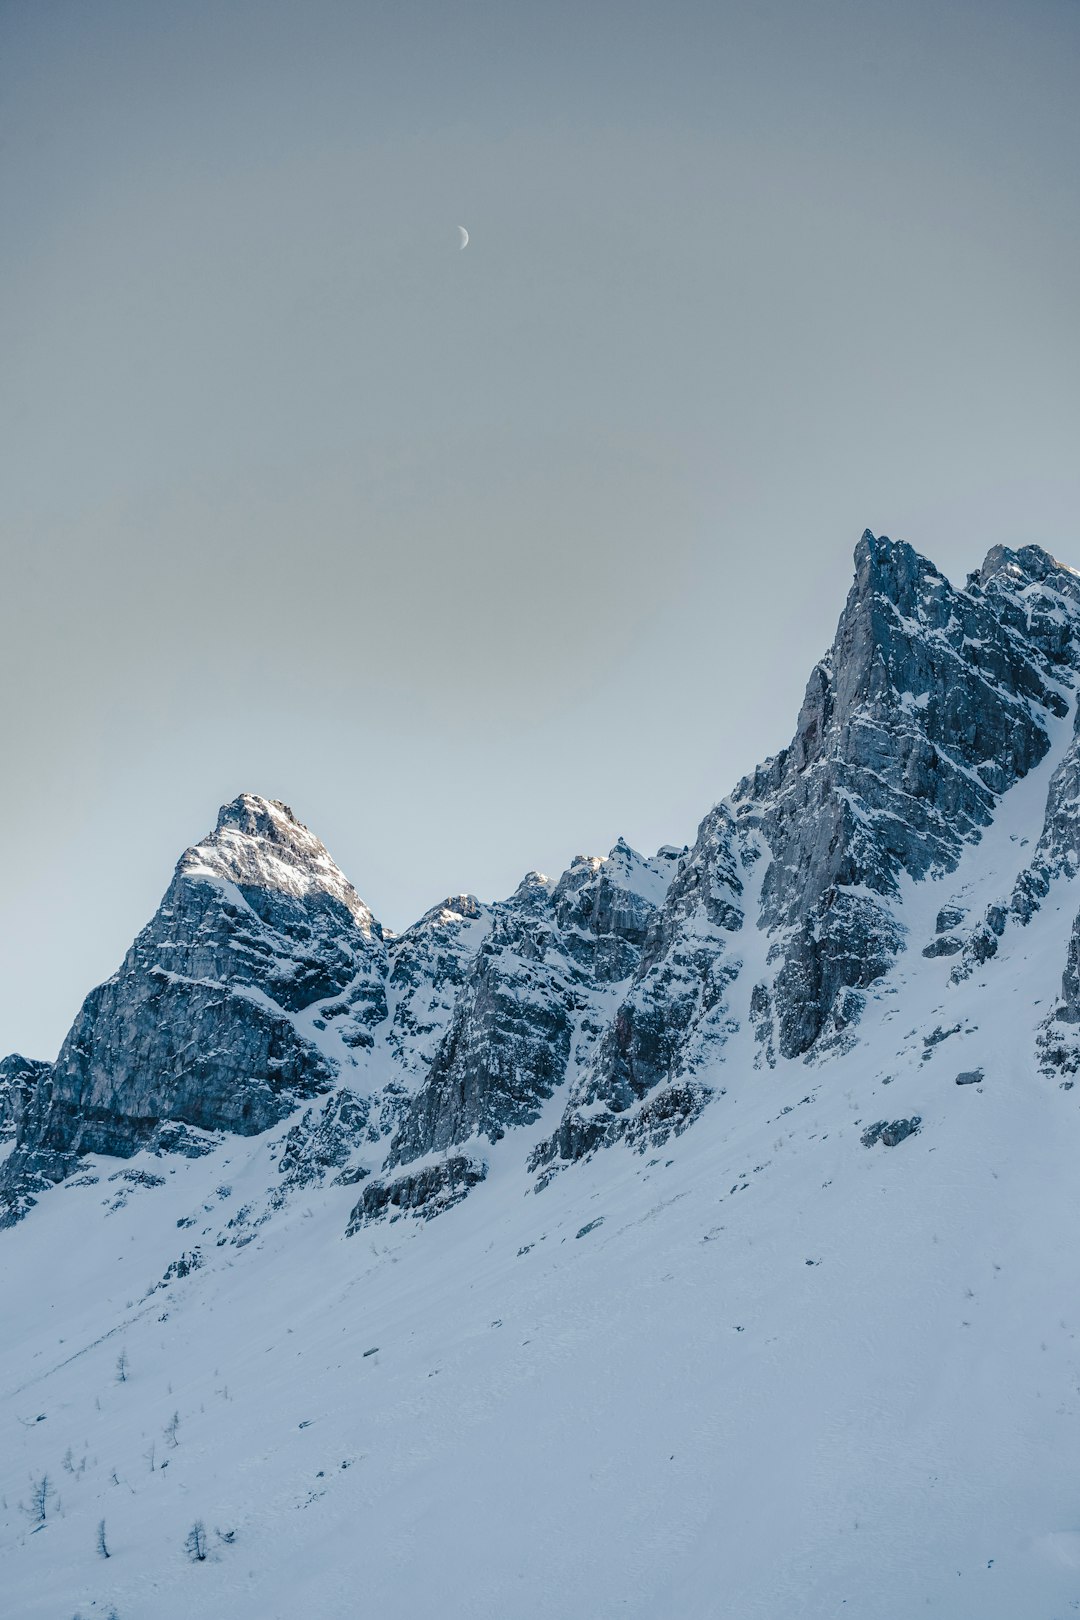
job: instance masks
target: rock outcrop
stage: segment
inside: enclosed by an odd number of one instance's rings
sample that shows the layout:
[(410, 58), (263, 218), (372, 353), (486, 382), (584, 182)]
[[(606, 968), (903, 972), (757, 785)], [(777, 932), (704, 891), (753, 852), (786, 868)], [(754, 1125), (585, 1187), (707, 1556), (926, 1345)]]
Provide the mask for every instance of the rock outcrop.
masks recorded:
[(51, 1071), (51, 1065), (41, 1061), (28, 1059), (19, 1054), (13, 1054), (0, 1061), (0, 1144), (16, 1137), (36, 1089)]
[[(656, 1132), (661, 1121), (672, 1129), (701, 1110), (701, 1092), (685, 1082), (719, 1057), (732, 1026), (727, 994), (742, 965), (736, 946), (744, 921), (742, 868), (735, 825), (727, 806), (719, 806), (704, 819), (694, 846), (682, 857), (666, 897), (652, 919), (633, 974), (591, 1056), (571, 1090), (556, 1135), (533, 1153), (533, 1167), (579, 1157), (628, 1133), (655, 1142), (670, 1131)], [(665, 1082), (671, 1090), (666, 1102), (655, 1100), (642, 1120), (641, 1101)], [(751, 866), (756, 851), (750, 850), (745, 857)]]
[(401, 1071), (398, 1083), (403, 1093), (422, 1079), (448, 1025), (471, 964), (491, 930), (493, 908), (470, 895), (450, 896), (425, 914), (390, 944), (387, 995), (390, 1013), (385, 1040), (396, 1067)]
[(530, 872), (510, 898), (493, 909), (491, 928), (471, 964), (446, 1033), (391, 1145), (389, 1164), (400, 1164), (464, 1141), (475, 1134), (497, 1141), (509, 1127), (531, 1123), (571, 1070), (581, 1069), (604, 1027), (613, 986), (626, 978), (639, 960), (654, 917), (679, 860), (679, 851), (667, 848), (647, 862), (620, 839), (606, 859), (579, 857), (556, 883)]
[(430, 1219), (461, 1201), (473, 1187), (485, 1179), (487, 1172), (486, 1162), (469, 1154), (455, 1153), (430, 1164), (368, 1183), (353, 1209), (346, 1230), (346, 1236), (352, 1236), (364, 1226), (384, 1217), (393, 1221), (405, 1216)]

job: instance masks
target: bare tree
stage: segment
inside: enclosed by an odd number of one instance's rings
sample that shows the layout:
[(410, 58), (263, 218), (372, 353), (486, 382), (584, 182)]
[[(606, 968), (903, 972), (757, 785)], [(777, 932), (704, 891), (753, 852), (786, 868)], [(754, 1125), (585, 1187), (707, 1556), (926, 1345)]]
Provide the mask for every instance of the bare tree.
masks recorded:
[(122, 1349), (116, 1360), (115, 1367), (115, 1377), (117, 1382), (127, 1382), (128, 1359), (126, 1349)]
[(103, 1518), (98, 1525), (96, 1544), (99, 1555), (107, 1560), (111, 1555), (107, 1544), (106, 1535), (106, 1524)]
[(177, 1435), (180, 1419), (178, 1411), (174, 1411), (173, 1415), (163, 1432), (166, 1439), (172, 1448), (176, 1448), (179, 1444)]
[(192, 1562), (197, 1562), (205, 1561), (207, 1557), (207, 1538), (205, 1525), (202, 1520), (196, 1520), (184, 1541), (184, 1548)]
[(156, 1463), (156, 1442), (151, 1442), (150, 1446), (144, 1455), (149, 1464), (150, 1472), (155, 1471)]
[(24, 1505), (24, 1510), (29, 1518), (36, 1524), (43, 1524), (48, 1516), (50, 1503), (56, 1497), (56, 1493), (47, 1473), (43, 1473), (38, 1479), (31, 1476), (31, 1493), (29, 1505)]

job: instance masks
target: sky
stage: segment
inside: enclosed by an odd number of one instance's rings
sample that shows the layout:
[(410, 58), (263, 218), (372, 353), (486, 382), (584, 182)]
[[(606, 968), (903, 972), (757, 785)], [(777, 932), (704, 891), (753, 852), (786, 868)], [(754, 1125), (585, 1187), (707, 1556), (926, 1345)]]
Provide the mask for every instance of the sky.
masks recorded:
[(1038, 543), (1080, 566), (1080, 5), (1037, 1), (821, 0), (520, 3), (188, 0), (181, 4), (0, 0), (0, 747), (7, 787), (0, 799), (0, 1050), (53, 1056), (87, 989), (113, 971), (168, 884), (175, 861), (242, 789), (285, 800), (321, 838), (384, 924), (400, 930), (448, 892), (500, 898), (532, 867), (557, 874), (576, 853), (687, 842), (708, 807), (790, 737), (809, 668), (830, 642), (863, 528), (908, 540), (957, 581), (995, 544)]

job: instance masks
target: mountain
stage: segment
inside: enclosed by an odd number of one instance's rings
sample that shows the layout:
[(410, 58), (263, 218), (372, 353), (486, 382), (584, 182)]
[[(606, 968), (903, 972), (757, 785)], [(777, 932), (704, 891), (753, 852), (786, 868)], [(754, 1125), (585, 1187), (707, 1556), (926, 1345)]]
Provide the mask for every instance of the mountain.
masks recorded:
[[(907, 545), (865, 533), (832, 647), (812, 670), (792, 741), (706, 814), (691, 847), (577, 857), (557, 880), (530, 871), (505, 901), (448, 896), (400, 936), (381, 926), (319, 842), (282, 803), (242, 793), (180, 861), (161, 905), (111, 979), (88, 995), (54, 1064), (13, 1055), (0, 1063), (0, 1184), (4, 1307), (0, 1556), (13, 1615), (236, 1615), (468, 1614), (685, 1616), (1054, 1617), (1075, 1607), (1080, 1553), (1074, 1466), (1080, 1390), (1075, 1242), (1080, 1048), (1080, 576), (1038, 547), (994, 548), (959, 589)], [(191, 1555), (196, 1520), (209, 1556)]]

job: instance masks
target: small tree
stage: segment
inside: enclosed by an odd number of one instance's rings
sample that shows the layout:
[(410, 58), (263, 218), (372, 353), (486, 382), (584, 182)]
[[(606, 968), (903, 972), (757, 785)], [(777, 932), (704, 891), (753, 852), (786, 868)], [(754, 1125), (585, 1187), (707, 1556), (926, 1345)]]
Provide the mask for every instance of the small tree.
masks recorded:
[(126, 1349), (123, 1349), (118, 1356), (115, 1365), (115, 1376), (117, 1382), (127, 1382), (128, 1359)]
[(103, 1518), (98, 1525), (96, 1544), (99, 1555), (107, 1560), (111, 1555), (107, 1544), (106, 1535), (106, 1524)]
[(29, 1505), (24, 1505), (24, 1511), (35, 1525), (43, 1524), (47, 1520), (50, 1504), (57, 1494), (46, 1472), (38, 1478), (31, 1477), (31, 1492)]
[(175, 1412), (163, 1431), (166, 1439), (171, 1447), (176, 1448), (179, 1444), (177, 1435), (180, 1419), (178, 1411), (173, 1411)]
[(184, 1542), (184, 1548), (192, 1562), (197, 1562), (205, 1561), (207, 1557), (207, 1536), (204, 1522), (198, 1519), (191, 1528)]

